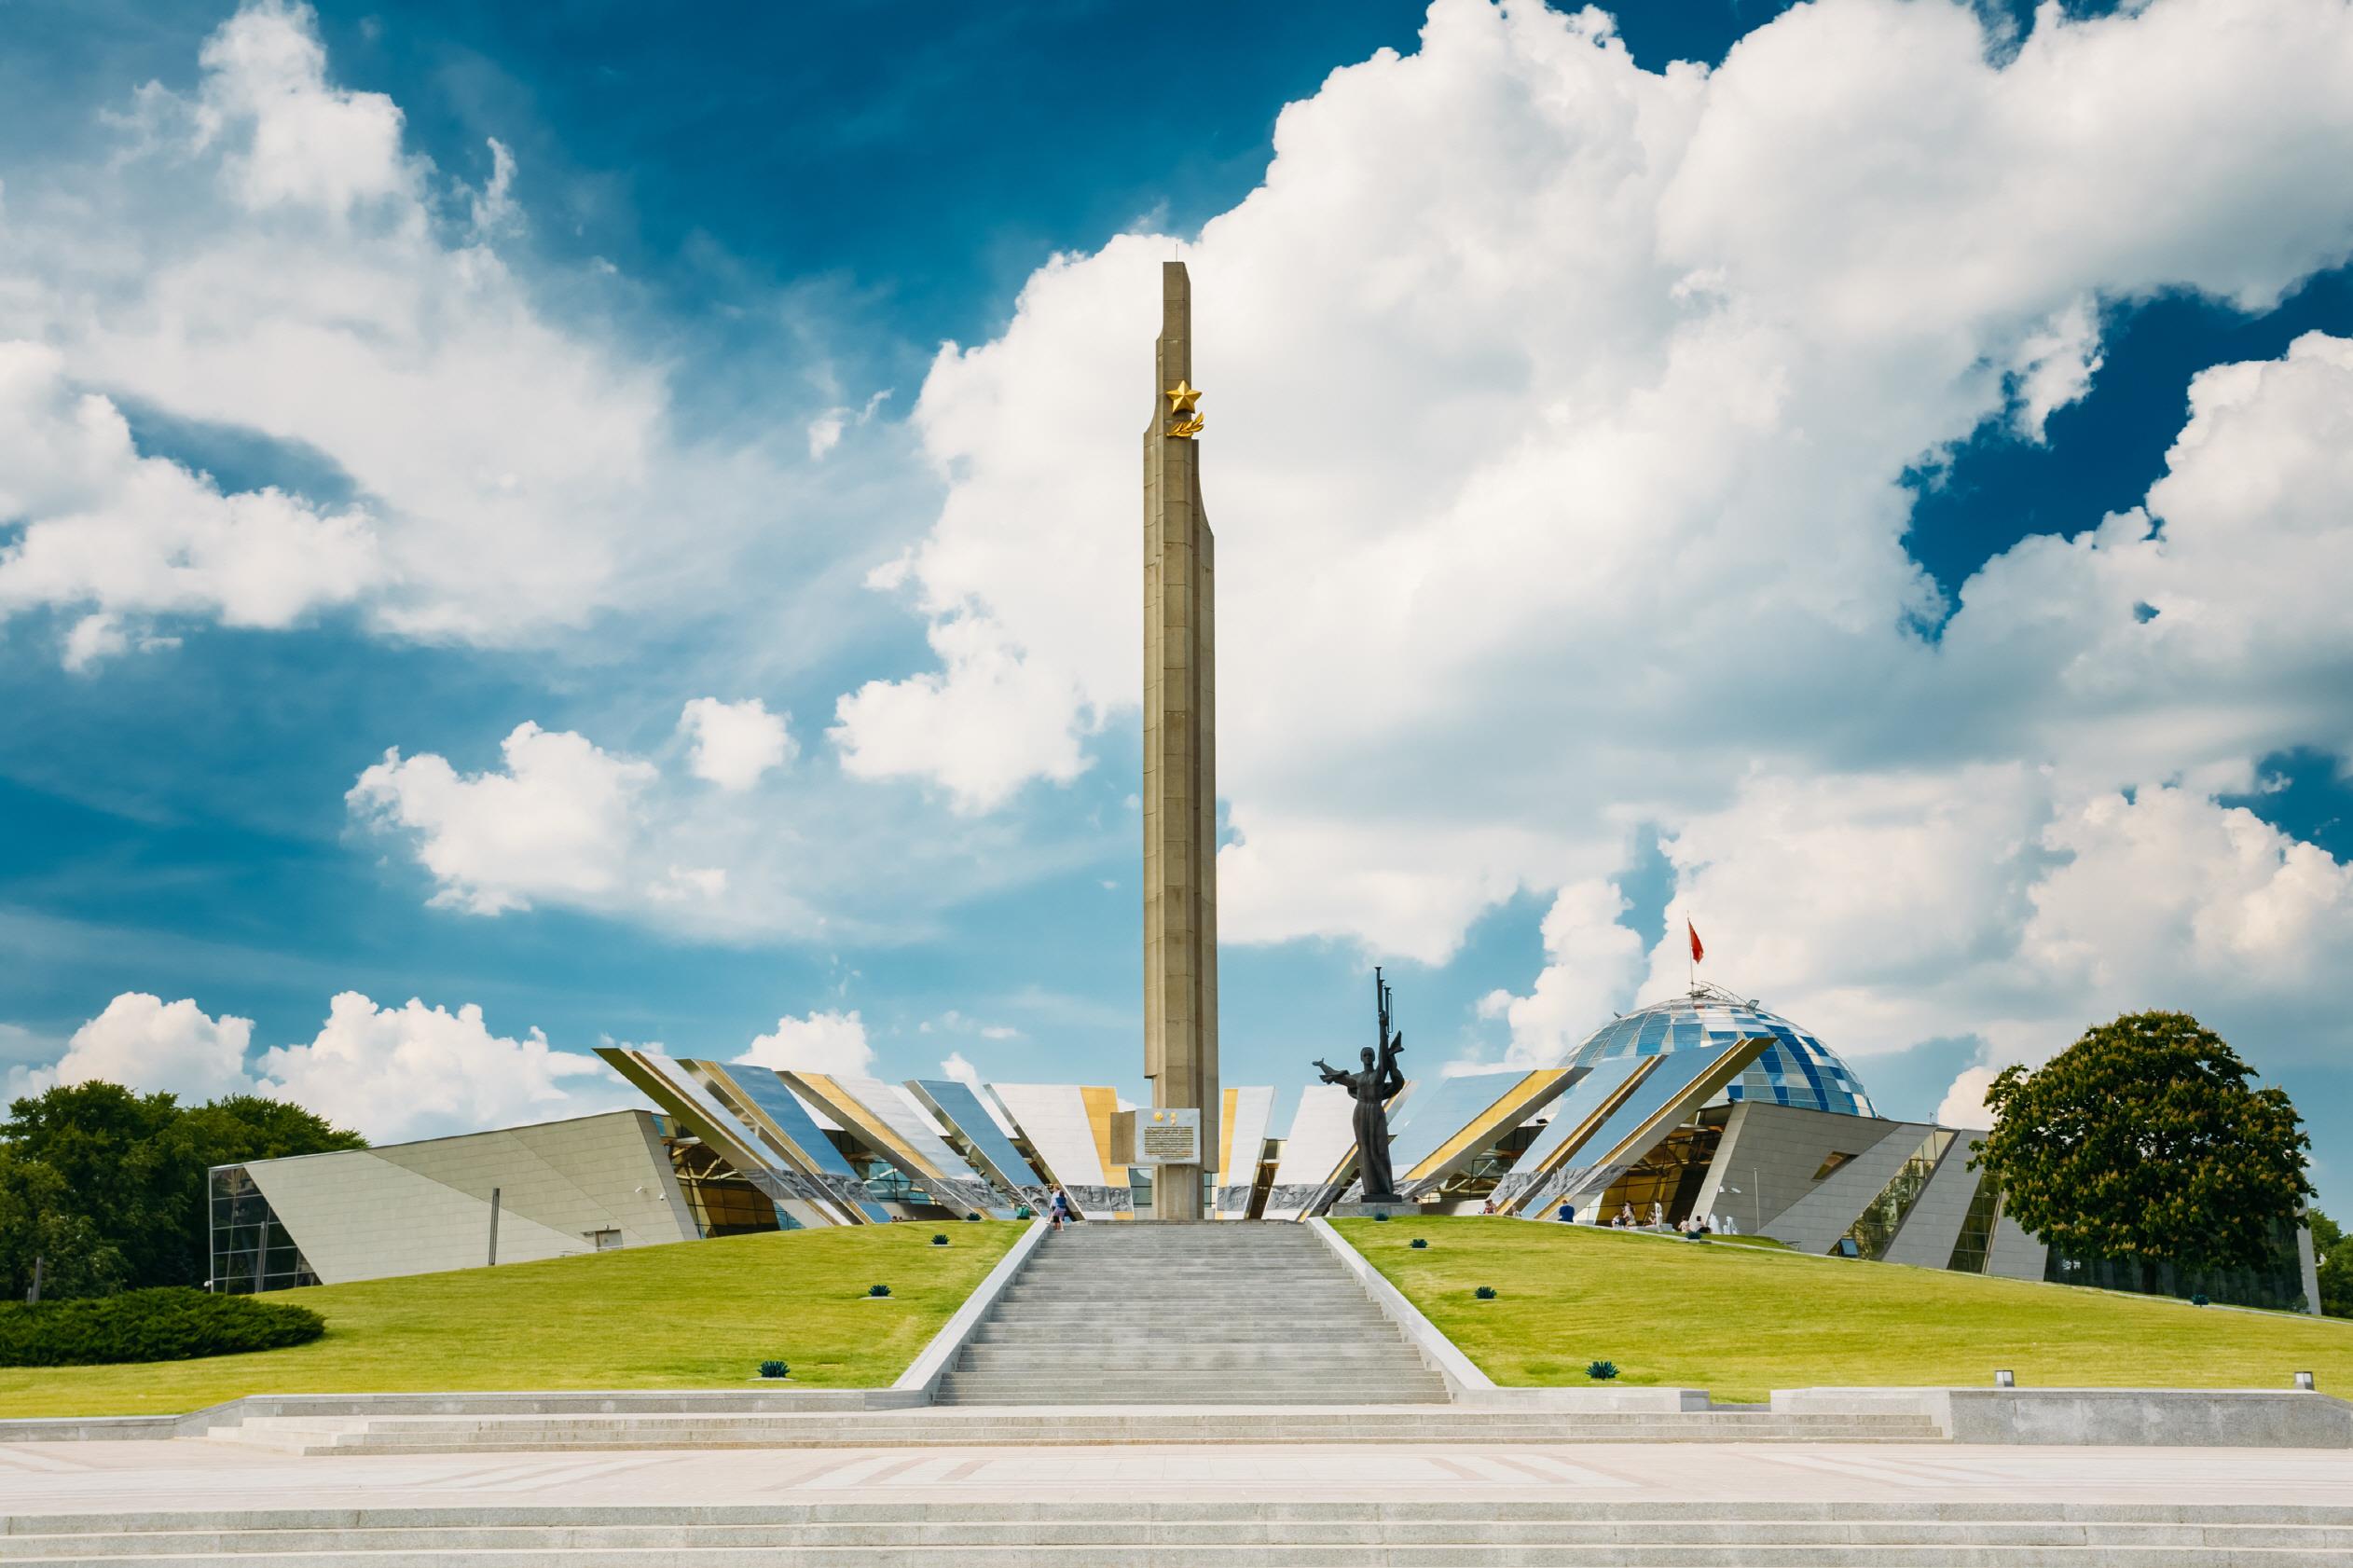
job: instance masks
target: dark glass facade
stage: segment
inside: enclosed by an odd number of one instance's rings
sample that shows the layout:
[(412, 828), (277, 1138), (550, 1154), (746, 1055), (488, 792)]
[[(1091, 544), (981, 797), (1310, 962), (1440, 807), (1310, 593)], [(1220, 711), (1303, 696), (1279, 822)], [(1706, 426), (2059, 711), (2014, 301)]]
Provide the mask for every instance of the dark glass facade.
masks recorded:
[(245, 1294), (319, 1284), (319, 1280), (244, 1165), (216, 1167), (211, 1172), (210, 1216), (211, 1289), (217, 1293)]
[(2141, 1259), (2067, 1257), (2055, 1245), (2046, 1254), (2044, 1279), (2049, 1282), (2186, 1299), (2199, 1294), (2223, 1304), (2283, 1311), (2306, 1311), (2300, 1258), (2293, 1229), (2284, 1229), (2275, 1239), (2271, 1258), (2260, 1268), (2210, 1271), (2184, 1270), (2165, 1262), (2155, 1266), (2153, 1290), (2149, 1289)]
[(1983, 1273), (1987, 1271), (1991, 1249), (1991, 1242), (1999, 1210), (1999, 1190), (1992, 1182), (1981, 1179), (1968, 1207), (1947, 1266), (1955, 1271)]
[(1928, 1135), (1849, 1229), (1842, 1240), (1853, 1242), (1855, 1250), (1844, 1254), (1872, 1260), (1883, 1259), (1902, 1224), (1926, 1189), (1937, 1166), (1950, 1148), (1957, 1135), (1949, 1130), (1936, 1129)]

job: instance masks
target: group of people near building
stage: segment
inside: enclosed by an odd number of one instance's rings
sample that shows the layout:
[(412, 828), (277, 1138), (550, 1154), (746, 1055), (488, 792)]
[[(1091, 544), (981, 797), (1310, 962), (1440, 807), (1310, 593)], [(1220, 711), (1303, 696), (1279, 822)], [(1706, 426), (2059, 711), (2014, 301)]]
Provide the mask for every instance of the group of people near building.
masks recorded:
[[(1607, 1228), (1682, 1234), (1695, 1240), (1713, 1234), (1737, 1234), (1737, 1228), (1729, 1215), (1693, 1214), (1672, 1225), (1667, 1219), (1663, 1204), (1654, 1202), (1649, 1206), (1647, 1220), (1640, 1217), (1630, 1201), (1621, 1203), (1617, 1213), (1606, 1221), (1599, 1218), (1600, 1204), (1595, 1205), (1593, 1223)], [(1554, 1217), (1560, 1223), (1576, 1223), (1578, 1216), (1573, 1204), (1563, 1199)], [(1495, 1212), (1491, 1202), (1487, 1212)]]

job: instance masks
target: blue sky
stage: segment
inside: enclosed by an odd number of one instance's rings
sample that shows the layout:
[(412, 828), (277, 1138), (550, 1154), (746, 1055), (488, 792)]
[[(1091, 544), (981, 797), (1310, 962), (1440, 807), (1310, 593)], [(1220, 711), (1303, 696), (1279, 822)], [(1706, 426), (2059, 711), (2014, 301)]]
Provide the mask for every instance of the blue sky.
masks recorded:
[[(192, 581), (220, 535), (130, 503), (116, 478), (0, 488), (0, 557), (114, 505), (137, 525), (0, 589), (0, 1060), (37, 1076), (89, 1025), (80, 1059), (192, 1093), (260, 1073), (389, 1136), (569, 1109), (608, 1091), (529, 1059), (617, 1038), (730, 1056), (762, 1035), (904, 1078), (958, 1052), (993, 1078), (1137, 1082), (1136, 724), (1117, 598), (1135, 417), (1073, 419), (1149, 349), (1102, 316), (1143, 255), (1184, 244), (1203, 305), (1210, 512), (1231, 551), (1225, 1079), (1285, 1085), (1364, 1031), (1369, 965), (1386, 962), (1423, 1065), (1537, 1060), (1678, 975), (1669, 924), (1696, 919), (1720, 978), (1819, 1030), (1894, 1114), (1934, 1114), (1962, 1074), (2047, 1053), (2122, 1006), (2189, 1006), (2298, 1099), (2327, 1179), (2353, 1088), (2332, 997), (2353, 942), (2343, 638), (2198, 570), (2192, 538), (2250, 563), (2342, 564), (2346, 510), (2324, 459), (2334, 363), (2288, 358), (2306, 334), (2353, 339), (2353, 209), (2339, 176), (2342, 4), (2265, 0), (2248, 48), (2197, 66), (2212, 0), (2160, 0), (2131, 20), (1884, 5), (1627, 4), (1611, 42), (1543, 14), (1367, 1), (1151, 10), (1080, 2), (992, 8), (869, 4), (697, 11), (650, 32), (640, 7), (11, 6), (0, 29), (0, 340), (46, 347), (21, 439), (62, 451), (73, 398), (105, 398), (140, 459), (205, 476), (182, 510), (278, 489), (303, 528)], [(2154, 533), (2096, 556), (2084, 536), (2165, 481), (2201, 372), (2289, 365), (2227, 405)], [(789, 757), (738, 790), (697, 772), (681, 708), (697, 697), (787, 716)], [(469, 1089), (441, 1104), (361, 1058), (426, 1038)], [(520, 764), (500, 743), (523, 724), (581, 741), (506, 796), (467, 791)], [(2099, 607), (2146, 575), (2167, 647), (2145, 655)], [(2103, 89), (2116, 143), (2032, 142)], [(1851, 149), (1921, 144), (1909, 186)], [(2219, 167), (2177, 178), (2173, 133)], [(1336, 538), (1383, 573), (1325, 569)], [(486, 853), (503, 828), (544, 849)]]

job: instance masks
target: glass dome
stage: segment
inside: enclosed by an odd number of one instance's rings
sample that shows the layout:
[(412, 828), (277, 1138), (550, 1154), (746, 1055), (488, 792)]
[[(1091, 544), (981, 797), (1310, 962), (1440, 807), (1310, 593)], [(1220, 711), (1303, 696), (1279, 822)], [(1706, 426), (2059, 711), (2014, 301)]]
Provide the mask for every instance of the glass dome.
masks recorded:
[(1597, 1029), (1570, 1054), (1565, 1065), (1575, 1067), (1625, 1056), (1658, 1054), (1764, 1032), (1775, 1039), (1715, 1103), (1754, 1101), (1853, 1115), (1878, 1115), (1862, 1084), (1843, 1060), (1809, 1034), (1782, 1018), (1720, 987), (1703, 984), (1687, 994), (1635, 1010)]

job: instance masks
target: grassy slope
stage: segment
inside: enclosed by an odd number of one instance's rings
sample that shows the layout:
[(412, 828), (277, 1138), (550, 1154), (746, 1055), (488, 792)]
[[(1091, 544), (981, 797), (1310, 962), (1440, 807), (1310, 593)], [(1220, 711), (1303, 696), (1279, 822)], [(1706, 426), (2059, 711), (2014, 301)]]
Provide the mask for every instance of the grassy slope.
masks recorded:
[[(740, 1387), (766, 1357), (789, 1361), (796, 1386), (888, 1385), (903, 1369), (1023, 1231), (1017, 1223), (908, 1224), (764, 1234), (287, 1292), (278, 1298), (320, 1311), (329, 1328), (319, 1341), (282, 1350), (173, 1363), (59, 1369), (0, 1369), (0, 1417), (166, 1412), (191, 1410), (249, 1393)], [(890, 1300), (867, 1300), (868, 1286), (889, 1284)], [(930, 1235), (944, 1231), (952, 1245), (931, 1247)]]
[[(1720, 1399), (1760, 1400), (1773, 1388), (1871, 1385), (1987, 1385), (1995, 1368), (2015, 1369), (2021, 1386), (2106, 1385), (2289, 1388), (2293, 1370), (2315, 1370), (2322, 1390), (2353, 1390), (2353, 1323), (2191, 1307), (2181, 1302), (1918, 1269), (1478, 1216), (1395, 1221), (1341, 1220), (1336, 1228), (1495, 1381), (1504, 1384), (1582, 1383), (1589, 1359), (1616, 1361), (1625, 1382), (1708, 1388)], [(1477, 1286), (1493, 1285), (1498, 1300), (1475, 1300)], [(1416, 1234), (1430, 1241), (1426, 1251), (1409, 1248)]]

